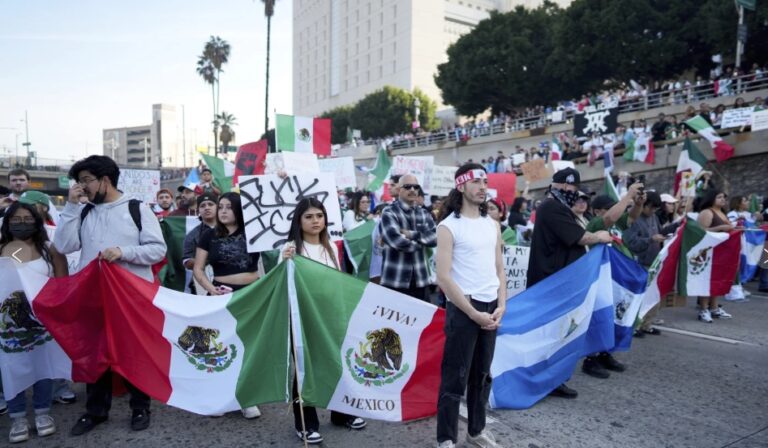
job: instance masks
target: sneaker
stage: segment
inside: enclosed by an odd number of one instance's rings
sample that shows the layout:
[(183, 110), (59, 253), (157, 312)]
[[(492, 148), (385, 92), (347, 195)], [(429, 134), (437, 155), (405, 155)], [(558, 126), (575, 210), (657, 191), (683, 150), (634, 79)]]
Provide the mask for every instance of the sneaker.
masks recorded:
[(496, 442), (495, 438), (491, 432), (487, 430), (483, 430), (481, 433), (474, 437), (468, 434), (467, 433), (466, 440), (467, 444), (471, 446), (483, 448), (500, 448), (501, 446)]
[(79, 418), (77, 422), (70, 431), (71, 435), (75, 436), (79, 436), (88, 433), (98, 425), (106, 421), (109, 418), (105, 416), (103, 417), (92, 416), (88, 414), (84, 414)]
[(711, 323), (713, 322), (711, 313), (708, 309), (704, 309), (699, 311), (698, 318), (699, 320), (704, 322), (707, 323)]
[(645, 333), (642, 330), (638, 329), (636, 330), (634, 330), (633, 335), (635, 338), (643, 338), (645, 337)]
[(642, 332), (646, 334), (655, 335), (660, 335), (662, 331), (654, 327), (648, 327), (650, 328), (645, 328), (641, 329)]
[(346, 421), (345, 426), (346, 426), (351, 429), (355, 430), (359, 430), (364, 428), (367, 424), (366, 420), (362, 418), (358, 417), (353, 417)]
[(43, 437), (48, 436), (56, 432), (56, 426), (53, 418), (48, 414), (43, 414), (35, 416), (35, 425), (36, 431), (39, 437)]
[(437, 448), (454, 448), (455, 446), (454, 442), (450, 440), (445, 440), (447, 441), (440, 442), (438, 443)]
[(608, 370), (619, 372), (624, 372), (626, 369), (625, 365), (621, 363), (617, 360), (609, 353), (602, 353), (596, 358), (602, 367)]
[(550, 396), (565, 398), (570, 399), (574, 399), (578, 397), (578, 392), (564, 384), (562, 384), (549, 393)]
[(709, 310), (711, 317), (715, 318), (719, 318), (728, 319), (734, 317), (725, 311), (722, 307), (723, 306), (719, 306), (714, 310)]
[(26, 417), (21, 417), (17, 418), (13, 418), (11, 428), (9, 435), (9, 439), (10, 443), (17, 443), (29, 440), (29, 426)]
[(77, 398), (74, 394), (70, 397), (63, 395), (55, 397), (53, 400), (54, 403), (65, 404), (72, 404), (77, 402)]
[(135, 431), (139, 431), (147, 429), (150, 425), (150, 411), (143, 409), (137, 409), (132, 411), (131, 425), (131, 429)]
[(610, 377), (610, 373), (602, 366), (596, 357), (589, 356), (584, 359), (582, 367), (582, 371), (586, 374), (596, 378), (602, 379), (606, 379)]
[(8, 412), (7, 405), (4, 403), (0, 405), (0, 416), (3, 415), (4, 415)]
[(318, 444), (322, 443), (323, 439), (321, 435), (316, 431), (303, 431), (297, 430), (296, 433), (297, 437), (302, 441), (306, 441), (307, 444)]
[(244, 408), (241, 411), (244, 418), (248, 419), (252, 419), (260, 417), (262, 415), (258, 407), (259, 406), (252, 406)]
[(745, 300), (745, 296), (744, 291), (741, 285), (732, 285), (731, 290), (724, 296), (725, 300), (730, 301), (741, 301)]

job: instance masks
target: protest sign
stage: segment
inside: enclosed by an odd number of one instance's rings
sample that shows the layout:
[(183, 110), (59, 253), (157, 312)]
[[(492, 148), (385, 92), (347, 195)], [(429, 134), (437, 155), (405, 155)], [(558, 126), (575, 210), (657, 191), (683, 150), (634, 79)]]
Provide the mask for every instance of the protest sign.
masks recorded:
[(551, 115), (551, 120), (553, 123), (557, 123), (565, 121), (565, 116), (563, 111), (553, 111)]
[(436, 165), (432, 167), (431, 188), (428, 192), (430, 195), (445, 196), (454, 188), (455, 182), (455, 173), (458, 168), (451, 166), (442, 166)]
[(343, 190), (349, 188), (354, 190), (357, 187), (353, 157), (338, 157), (336, 158), (326, 158), (318, 160), (319, 168), (319, 172), (326, 172), (334, 174), (335, 177), (336, 187)]
[(160, 188), (160, 171), (156, 170), (121, 169), (118, 183), (118, 190), (122, 191), (126, 196), (138, 199), (145, 203), (155, 203), (156, 199), (156, 195)]
[(317, 156), (313, 153), (291, 152), (280, 152), (267, 154), (264, 174), (276, 174), (281, 170), (290, 174), (309, 173), (315, 173), (320, 172)]
[(547, 167), (544, 159), (539, 158), (523, 164), (520, 167), (527, 182), (531, 182), (551, 178), (552, 172)]
[(680, 193), (682, 197), (695, 197), (696, 193), (695, 178), (692, 172), (687, 171), (682, 173), (681, 178), (681, 183), (680, 185), (681, 193)]
[(519, 166), (524, 163), (525, 163), (525, 154), (520, 153), (518, 154), (514, 154), (512, 155), (513, 165), (518, 166)]
[(516, 175), (513, 173), (488, 173), (488, 184), (489, 190), (491, 189), (496, 190), (496, 197), (504, 201), (509, 206), (514, 200), (516, 192)]
[(578, 137), (586, 137), (593, 133), (598, 132), (601, 134), (607, 134), (614, 133), (616, 129), (618, 121), (618, 108), (597, 110), (590, 112), (586, 112), (574, 115), (574, 134)]
[(425, 191), (430, 191), (431, 185), (431, 176), (434, 163), (434, 158), (431, 156), (397, 156), (393, 158), (390, 172), (394, 175), (412, 174), (417, 178), (418, 182)]
[(560, 160), (553, 160), (550, 162), (554, 172), (553, 174), (561, 170), (568, 168), (574, 168), (575, 170), (575, 166), (572, 161)]
[(245, 144), (240, 146), (237, 153), (235, 163), (235, 170), (233, 178), (233, 184), (237, 184), (240, 176), (255, 175), (264, 174), (266, 156), (268, 152), (268, 143), (265, 138), (256, 142)]
[(751, 122), (753, 107), (742, 107), (744, 108), (729, 109), (724, 111), (722, 118), (721, 125), (721, 129), (748, 126)]
[(505, 245), (503, 248), (503, 260), (507, 284), (507, 297), (513, 297), (526, 289), (527, 275), (530, 253), (530, 248), (522, 246), (513, 246)]
[(295, 208), (299, 201), (305, 198), (314, 198), (320, 201), (326, 209), (329, 235), (335, 241), (342, 239), (341, 213), (333, 174), (316, 172), (290, 175), (284, 178), (275, 175), (245, 176), (240, 177), (240, 190), (245, 226), (246, 238), (249, 252), (260, 252), (277, 248), (286, 242)]
[(768, 109), (760, 111), (756, 111), (752, 113), (752, 132), (768, 129)]

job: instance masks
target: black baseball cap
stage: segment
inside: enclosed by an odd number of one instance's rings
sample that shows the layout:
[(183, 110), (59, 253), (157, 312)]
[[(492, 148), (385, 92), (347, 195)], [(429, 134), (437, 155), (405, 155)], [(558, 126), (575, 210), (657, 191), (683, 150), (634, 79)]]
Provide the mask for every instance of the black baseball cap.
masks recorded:
[(217, 205), (218, 200), (218, 198), (215, 194), (207, 193), (203, 193), (197, 197), (197, 203), (198, 207), (205, 201), (210, 201)]
[(578, 171), (574, 169), (569, 167), (562, 170), (558, 171), (553, 175), (552, 182), (573, 185), (578, 185), (580, 182), (580, 175)]
[(592, 208), (598, 210), (607, 210), (613, 207), (617, 203), (614, 199), (607, 195), (599, 195), (592, 200)]

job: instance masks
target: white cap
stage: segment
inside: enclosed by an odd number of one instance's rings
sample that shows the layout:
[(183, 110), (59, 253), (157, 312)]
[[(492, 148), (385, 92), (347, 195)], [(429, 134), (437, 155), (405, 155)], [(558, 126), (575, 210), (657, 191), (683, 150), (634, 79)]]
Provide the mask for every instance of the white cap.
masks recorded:
[(676, 199), (671, 195), (665, 193), (660, 195), (660, 198), (663, 203), (676, 203), (679, 201)]

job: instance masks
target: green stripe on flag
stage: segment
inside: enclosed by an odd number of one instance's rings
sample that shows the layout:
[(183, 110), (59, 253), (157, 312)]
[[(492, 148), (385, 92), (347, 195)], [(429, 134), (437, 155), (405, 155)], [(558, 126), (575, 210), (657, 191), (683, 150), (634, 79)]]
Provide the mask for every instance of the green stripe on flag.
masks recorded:
[(227, 305), (227, 309), (237, 321), (236, 331), (244, 346), (241, 374), (238, 378), (235, 395), (242, 408), (262, 403), (288, 401), (290, 396), (289, 328), (287, 278), (286, 265), (282, 264), (265, 276), (254, 283), (235, 293)]
[(378, 153), (376, 164), (369, 174), (374, 176), (374, 178), (369, 184), (367, 188), (370, 191), (376, 191), (381, 187), (388, 177), (392, 162), (386, 150), (387, 149), (380, 149)]
[(371, 258), (373, 249), (372, 234), (375, 227), (377, 225), (375, 221), (371, 220), (344, 234), (344, 241), (351, 260), (355, 266), (356, 277), (367, 282), (369, 277)]
[(507, 227), (502, 234), (502, 239), (505, 245), (514, 246), (518, 244), (517, 232), (514, 228)]
[(183, 249), (183, 242), (186, 235), (187, 217), (168, 217), (159, 222), (167, 248), (166, 258), (167, 262), (158, 275), (162, 286), (181, 292), (185, 291), (186, 271), (182, 263)]
[(341, 356), (341, 347), (346, 335), (351, 317), (362, 297), (367, 283), (298, 255), (295, 259), (295, 281), (298, 304), (302, 318), (301, 323), (301, 334), (303, 335), (305, 380), (302, 386), (302, 397), (307, 404), (326, 408), (336, 388), (345, 367)]
[(225, 161), (217, 157), (205, 154), (201, 154), (206, 164), (211, 171), (214, 178), (214, 183), (223, 193), (230, 192), (232, 188), (232, 183), (233, 177), (230, 175), (228, 176), (225, 169)]
[(295, 151), (295, 133), (294, 116), (290, 115), (284, 115), (278, 114), (276, 118), (277, 123), (276, 128), (276, 149), (284, 151)]

